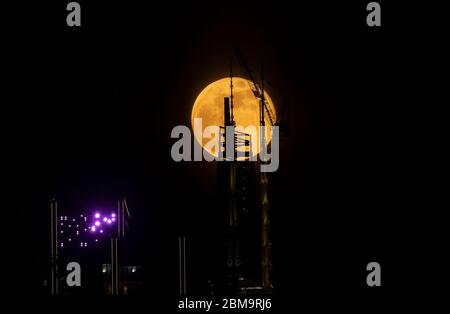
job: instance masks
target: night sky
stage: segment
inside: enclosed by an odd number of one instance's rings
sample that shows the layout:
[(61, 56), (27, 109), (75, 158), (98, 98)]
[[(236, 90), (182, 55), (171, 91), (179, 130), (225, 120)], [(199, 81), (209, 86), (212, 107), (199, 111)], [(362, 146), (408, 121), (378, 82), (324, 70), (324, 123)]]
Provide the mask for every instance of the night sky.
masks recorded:
[[(406, 194), (407, 168), (401, 141), (403, 129), (399, 116), (402, 112), (395, 96), (401, 70), (398, 61), (402, 57), (395, 48), (399, 44), (390, 3), (382, 2), (382, 28), (369, 28), (366, 24), (365, 2), (357, 3), (303, 1), (295, 5), (278, 1), (265, 4), (258, 2), (210, 2), (206, 4), (140, 4), (82, 1), (82, 28), (69, 28), (65, 23), (66, 14), (64, 1), (57, 5), (21, 6), (21, 19), (15, 21), (15, 35), (11, 35), (16, 69), (9, 79), (23, 88), (14, 89), (14, 104), (7, 108), (5, 122), (10, 134), (12, 205), (22, 221), (19, 243), (14, 249), (27, 274), (21, 274), (13, 289), (26, 294), (42, 293), (41, 282), (47, 267), (49, 198), (56, 197), (61, 207), (70, 212), (97, 206), (114, 207), (119, 197), (126, 196), (131, 212), (129, 259), (143, 266), (145, 294), (177, 297), (177, 236), (184, 233), (192, 239), (196, 254), (192, 259), (193, 289), (201, 294), (205, 281), (214, 271), (209, 261), (211, 248), (223, 243), (215, 243), (213, 220), (216, 197), (216, 164), (203, 162), (175, 163), (170, 156), (172, 128), (177, 125), (190, 125), (191, 108), (199, 92), (212, 81), (227, 76), (233, 41), (237, 43), (254, 69), (258, 70), (260, 54), (263, 50), (268, 90), (276, 105), (284, 104), (289, 133), (280, 140), (280, 168), (273, 176), (272, 206), (274, 279), (277, 293), (284, 300), (291, 300), (300, 293), (305, 296), (321, 293), (349, 295), (371, 301), (378, 300), (410, 277), (402, 256), (411, 256), (410, 226), (405, 223), (408, 208), (400, 205)], [(375, 292), (367, 288), (365, 267), (370, 260), (382, 264), (383, 286)], [(245, 76), (237, 66), (235, 75)]]

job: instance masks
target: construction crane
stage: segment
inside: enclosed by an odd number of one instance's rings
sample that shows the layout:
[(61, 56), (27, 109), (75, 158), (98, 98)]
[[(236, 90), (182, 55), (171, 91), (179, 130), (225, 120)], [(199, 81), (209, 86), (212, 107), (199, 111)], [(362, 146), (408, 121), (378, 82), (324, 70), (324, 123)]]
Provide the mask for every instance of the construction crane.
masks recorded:
[[(271, 225), (269, 211), (269, 193), (268, 189), (269, 181), (269, 176), (264, 172), (260, 172), (261, 208), (261, 214), (262, 228), (261, 232), (262, 248), (262, 283), (264, 291), (271, 292), (273, 288), (272, 279), (272, 256)], [(266, 117), (271, 126), (275, 126), (277, 122), (274, 121), (274, 115), (264, 95), (264, 78), (263, 74), (264, 70), (262, 57), (261, 60), (261, 85), (257, 83), (248, 64), (240, 50), (236, 44), (234, 45), (235, 52), (239, 60), (241, 66), (249, 78), (249, 86), (258, 102), (260, 103), (260, 125), (261, 127), (265, 126), (265, 119)], [(264, 134), (261, 134), (261, 144), (265, 146)]]
[[(255, 79), (250, 68), (238, 46), (235, 44), (233, 44), (236, 55), (237, 56), (242, 69), (246, 73), (250, 80), (248, 82), (250, 88), (253, 94), (258, 101), (258, 102), (262, 102), (264, 106), (263, 105), (264, 116), (269, 122), (271, 126), (275, 126), (277, 122), (274, 119), (275, 116), (263, 94), (263, 89), (260, 85)], [(264, 125), (264, 120), (261, 116), (261, 124)], [(262, 83), (263, 85), (263, 80)]]

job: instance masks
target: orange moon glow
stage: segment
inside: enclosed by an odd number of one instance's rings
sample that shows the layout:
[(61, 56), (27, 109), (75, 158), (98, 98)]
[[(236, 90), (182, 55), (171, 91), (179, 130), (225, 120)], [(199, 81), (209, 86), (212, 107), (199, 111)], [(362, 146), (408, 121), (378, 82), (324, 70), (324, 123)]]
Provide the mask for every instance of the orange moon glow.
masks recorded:
[[(233, 88), (234, 118), (237, 131), (245, 131), (250, 127), (255, 127), (256, 137), (252, 135), (252, 151), (253, 155), (257, 155), (260, 151), (259, 138), (259, 116), (260, 104), (258, 100), (254, 95), (250, 87), (251, 82), (246, 79), (238, 77), (233, 77)], [(224, 97), (230, 97), (230, 78), (228, 77), (216, 81), (205, 87), (196, 99), (192, 109), (191, 118), (192, 127), (194, 130), (194, 119), (198, 118), (202, 118), (202, 133), (207, 126), (224, 126)], [(196, 139), (208, 153), (216, 157), (219, 153), (204, 145), (211, 139), (201, 138), (199, 134), (195, 134)], [(265, 98), (273, 115), (276, 111), (273, 102), (267, 92), (264, 92)], [(271, 139), (271, 132), (266, 130), (266, 134), (267, 144)], [(265, 126), (271, 126), (267, 116), (265, 115)], [(276, 117), (271, 118), (276, 119)]]

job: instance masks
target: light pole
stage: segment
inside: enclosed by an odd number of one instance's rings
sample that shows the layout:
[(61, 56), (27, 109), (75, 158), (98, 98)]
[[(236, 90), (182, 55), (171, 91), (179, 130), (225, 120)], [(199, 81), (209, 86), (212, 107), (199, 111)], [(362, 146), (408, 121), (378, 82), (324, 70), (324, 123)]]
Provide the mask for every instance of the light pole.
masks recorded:
[(117, 234), (113, 234), (111, 238), (111, 295), (119, 295), (119, 286), (118, 255), (118, 239), (125, 237), (125, 219), (130, 218), (130, 214), (128, 208), (125, 198), (121, 198), (118, 202), (117, 222)]
[(51, 267), (51, 295), (58, 295), (58, 238), (57, 215), (57, 202), (53, 197), (50, 201), (50, 214), (51, 222), (50, 220), (51, 230), (51, 261), (50, 259)]

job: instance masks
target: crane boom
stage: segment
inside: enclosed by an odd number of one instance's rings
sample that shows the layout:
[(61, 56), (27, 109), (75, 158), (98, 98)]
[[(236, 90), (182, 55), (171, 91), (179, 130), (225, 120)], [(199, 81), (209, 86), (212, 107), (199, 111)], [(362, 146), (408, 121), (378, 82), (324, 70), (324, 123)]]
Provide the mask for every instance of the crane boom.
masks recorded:
[(246, 73), (250, 80), (249, 86), (258, 102), (263, 101), (264, 105), (264, 111), (265, 115), (269, 121), (271, 126), (275, 125), (274, 119), (274, 115), (268, 104), (266, 99), (264, 99), (263, 93), (262, 89), (255, 79), (249, 66), (239, 48), (235, 43), (234, 48), (240, 64)]

